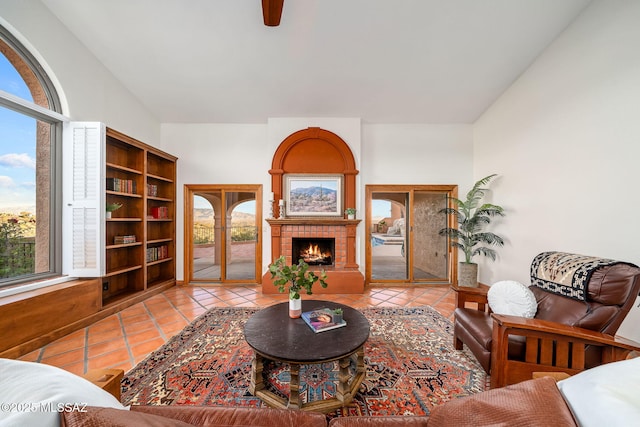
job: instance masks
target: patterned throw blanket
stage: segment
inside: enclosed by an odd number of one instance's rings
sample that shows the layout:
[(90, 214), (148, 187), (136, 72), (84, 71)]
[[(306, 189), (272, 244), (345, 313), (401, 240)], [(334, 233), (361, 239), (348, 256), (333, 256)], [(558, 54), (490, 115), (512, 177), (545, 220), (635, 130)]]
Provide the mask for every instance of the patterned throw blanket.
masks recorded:
[(531, 283), (547, 291), (582, 301), (585, 301), (587, 296), (587, 287), (593, 272), (602, 267), (617, 264), (631, 264), (609, 259), (559, 252), (543, 252), (535, 257), (531, 265)]

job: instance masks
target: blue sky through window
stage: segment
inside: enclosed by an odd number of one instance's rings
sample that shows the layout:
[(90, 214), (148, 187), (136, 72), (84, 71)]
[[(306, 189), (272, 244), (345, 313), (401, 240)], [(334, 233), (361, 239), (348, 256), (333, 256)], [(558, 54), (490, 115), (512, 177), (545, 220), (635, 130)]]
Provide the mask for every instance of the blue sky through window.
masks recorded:
[[(0, 211), (5, 211), (9, 209), (26, 210), (32, 211), (35, 207), (36, 130), (36, 120), (0, 106)], [(20, 75), (4, 56), (0, 54), (0, 89), (29, 101), (33, 101), (29, 90)]]

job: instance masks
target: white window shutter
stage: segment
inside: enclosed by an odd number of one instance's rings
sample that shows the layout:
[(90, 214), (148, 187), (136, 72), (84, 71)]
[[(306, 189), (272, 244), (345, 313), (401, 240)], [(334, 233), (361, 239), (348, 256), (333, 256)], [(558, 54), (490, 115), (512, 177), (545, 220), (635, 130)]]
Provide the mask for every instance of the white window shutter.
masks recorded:
[(105, 143), (105, 125), (98, 122), (67, 122), (64, 127), (63, 136), (63, 273), (75, 277), (99, 277), (105, 274)]

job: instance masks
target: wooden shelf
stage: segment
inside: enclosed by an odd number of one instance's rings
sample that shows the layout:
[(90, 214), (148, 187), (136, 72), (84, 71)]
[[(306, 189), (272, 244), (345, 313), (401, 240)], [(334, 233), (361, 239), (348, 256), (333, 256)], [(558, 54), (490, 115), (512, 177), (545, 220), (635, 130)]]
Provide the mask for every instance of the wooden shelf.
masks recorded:
[(169, 202), (173, 202), (173, 199), (161, 197), (153, 196), (148, 196), (147, 199), (150, 200), (162, 201)]
[(110, 190), (106, 190), (106, 193), (112, 195), (123, 197), (140, 198), (144, 197), (143, 196), (139, 194), (133, 193), (119, 192)]
[(158, 287), (162, 285), (166, 285), (171, 283), (175, 284), (175, 279), (173, 278), (168, 277), (166, 278), (162, 278), (154, 281), (147, 284), (147, 288), (154, 288)]
[(164, 181), (168, 182), (173, 183), (173, 179), (168, 178), (161, 176), (150, 174), (148, 172), (147, 177), (148, 178)]
[[(107, 127), (106, 134), (106, 177), (121, 180), (137, 192), (131, 193), (107, 190), (105, 195), (107, 203), (121, 203), (123, 207), (113, 213), (120, 216), (105, 221), (106, 242), (113, 242), (116, 236), (134, 235), (138, 241), (126, 244), (106, 244), (105, 249), (105, 263), (107, 272), (102, 279), (102, 294), (103, 304), (119, 305), (128, 299), (141, 299), (153, 285), (153, 292), (157, 292), (158, 284), (170, 285), (175, 283), (175, 204), (176, 159), (177, 158)], [(150, 263), (146, 263), (147, 251), (155, 245), (166, 245), (167, 257)], [(148, 218), (147, 214), (152, 208), (166, 207), (169, 218)]]
[(142, 265), (132, 265), (130, 266), (124, 267), (107, 273), (106, 272), (105, 277), (110, 277), (112, 276), (121, 274), (136, 270), (142, 268)]
[(142, 245), (142, 242), (132, 242), (134, 243), (121, 244), (107, 245), (106, 248), (108, 250), (115, 249), (119, 249)]
[(169, 257), (170, 258), (165, 258), (149, 262), (147, 262), (147, 266), (150, 266), (163, 263), (166, 262), (173, 261), (173, 258)]
[(160, 238), (162, 239), (147, 240), (147, 245), (160, 243), (169, 242), (175, 240), (172, 238)]
[(143, 173), (142, 171), (135, 169), (130, 168), (120, 165), (112, 163), (106, 162), (107, 169), (108, 168), (109, 168), (130, 173), (138, 174), (142, 175)]

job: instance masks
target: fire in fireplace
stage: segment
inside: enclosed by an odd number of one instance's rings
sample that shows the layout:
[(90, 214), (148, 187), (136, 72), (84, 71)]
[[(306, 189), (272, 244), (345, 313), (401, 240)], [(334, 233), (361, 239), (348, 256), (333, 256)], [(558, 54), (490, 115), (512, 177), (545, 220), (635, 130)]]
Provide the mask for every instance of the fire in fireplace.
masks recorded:
[(335, 242), (335, 238), (292, 238), (292, 249), (293, 261), (297, 263), (297, 260), (302, 259), (309, 265), (333, 265), (334, 261)]

